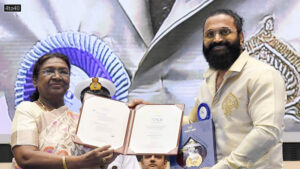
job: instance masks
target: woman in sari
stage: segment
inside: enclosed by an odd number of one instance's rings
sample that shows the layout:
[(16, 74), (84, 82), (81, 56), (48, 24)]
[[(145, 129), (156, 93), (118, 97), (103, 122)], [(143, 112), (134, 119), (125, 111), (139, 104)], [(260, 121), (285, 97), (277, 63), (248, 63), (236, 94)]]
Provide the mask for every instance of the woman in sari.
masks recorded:
[(58, 53), (53, 53), (45, 55), (38, 59), (33, 70), (33, 84), (36, 89), (34, 93), (31, 97), (31, 102), (27, 101), (22, 102), (17, 106), (15, 115), (13, 121), (11, 139), (12, 150), (15, 158), (12, 168), (37, 168), (41, 169), (54, 168), (58, 169), (85, 168), (107, 168), (108, 164), (114, 159), (113, 152), (109, 145), (97, 148), (89, 152), (82, 155), (76, 156), (81, 151), (73, 141), (78, 117), (78, 115), (71, 112), (64, 104), (64, 96), (69, 87), (70, 79), (70, 62), (66, 56)]

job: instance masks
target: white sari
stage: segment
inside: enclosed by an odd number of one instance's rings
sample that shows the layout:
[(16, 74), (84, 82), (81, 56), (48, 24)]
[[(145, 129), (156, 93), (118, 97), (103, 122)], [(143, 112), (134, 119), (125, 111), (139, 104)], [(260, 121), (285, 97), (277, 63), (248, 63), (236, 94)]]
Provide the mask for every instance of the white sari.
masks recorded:
[[(57, 109), (50, 111), (45, 111), (34, 102), (24, 101), (18, 105), (16, 111), (12, 126), (11, 145), (12, 148), (18, 145), (29, 145), (36, 146), (41, 151), (55, 154), (63, 156), (74, 155), (74, 156), (83, 154), (91, 150), (90, 148), (79, 145), (73, 142), (75, 135), (79, 115), (68, 110), (67, 106), (63, 106)], [(139, 165), (135, 156), (127, 156), (119, 155), (107, 168), (114, 168), (139, 169)], [(21, 169), (13, 158), (12, 165), (12, 169)]]
[[(12, 126), (11, 144), (12, 148), (18, 145), (30, 145), (38, 147), (39, 150), (42, 151), (59, 155), (64, 156), (79, 154), (81, 153), (77, 145), (73, 141), (75, 134), (77, 121), (79, 116), (76, 114), (69, 111), (67, 107), (63, 106), (57, 109), (50, 111), (45, 111), (35, 103), (26, 101), (18, 105), (16, 111)], [(13, 168), (19, 168), (14, 160), (13, 161)]]

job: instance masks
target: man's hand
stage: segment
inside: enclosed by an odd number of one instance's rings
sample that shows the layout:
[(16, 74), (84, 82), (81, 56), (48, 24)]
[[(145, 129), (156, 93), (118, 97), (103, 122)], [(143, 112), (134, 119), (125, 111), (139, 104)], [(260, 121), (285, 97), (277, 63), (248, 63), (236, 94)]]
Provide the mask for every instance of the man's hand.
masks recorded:
[(129, 108), (135, 108), (137, 105), (142, 104), (150, 104), (150, 103), (140, 99), (134, 99), (129, 102), (127, 104)]

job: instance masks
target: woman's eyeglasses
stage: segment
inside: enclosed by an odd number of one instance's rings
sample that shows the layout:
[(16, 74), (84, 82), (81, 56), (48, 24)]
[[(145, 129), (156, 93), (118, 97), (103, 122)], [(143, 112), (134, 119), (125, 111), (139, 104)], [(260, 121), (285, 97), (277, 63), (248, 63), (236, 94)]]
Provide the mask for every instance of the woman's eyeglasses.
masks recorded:
[(48, 69), (41, 70), (41, 74), (42, 73), (46, 76), (52, 76), (56, 75), (57, 72), (60, 76), (65, 77), (69, 76), (70, 74), (69, 70), (64, 68), (63, 69), (47, 68)]

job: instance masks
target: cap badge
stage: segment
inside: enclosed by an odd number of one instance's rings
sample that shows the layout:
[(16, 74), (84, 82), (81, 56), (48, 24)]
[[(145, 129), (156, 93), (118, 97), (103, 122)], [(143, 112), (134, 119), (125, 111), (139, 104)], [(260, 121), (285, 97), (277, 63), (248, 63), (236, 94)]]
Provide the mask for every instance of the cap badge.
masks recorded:
[(92, 79), (92, 83), (90, 85), (90, 90), (101, 90), (101, 86), (102, 87), (98, 80), (99, 79), (95, 77), (93, 78)]

